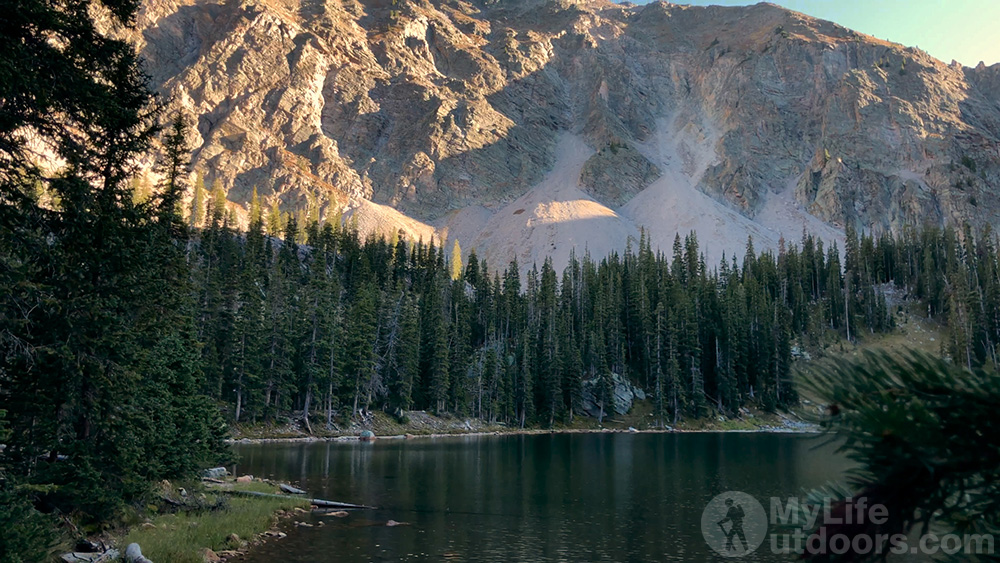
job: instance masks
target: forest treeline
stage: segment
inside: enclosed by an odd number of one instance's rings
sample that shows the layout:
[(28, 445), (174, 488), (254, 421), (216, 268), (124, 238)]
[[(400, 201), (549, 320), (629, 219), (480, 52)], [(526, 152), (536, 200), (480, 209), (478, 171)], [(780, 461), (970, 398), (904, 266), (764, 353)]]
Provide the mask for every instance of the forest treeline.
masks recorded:
[(299, 219), (272, 211), (265, 217), (255, 193), (251, 206), (249, 231), (238, 232), (227, 218), (224, 195), (217, 193), (204, 213), (191, 213), (200, 234), (188, 250), (206, 392), (222, 406), (230, 420), (253, 423), (293, 415), (309, 428), (318, 421), (330, 425), (363, 409), (382, 409), (395, 415), (416, 408), (514, 425), (564, 423), (580, 415), (586, 389), (603, 414), (611, 407), (614, 374), (625, 376), (648, 393), (657, 425), (718, 412), (730, 416), (749, 403), (770, 410), (798, 400), (790, 376), (793, 350), (813, 349), (836, 338), (854, 339), (893, 328), (896, 310), (904, 299), (921, 301), (928, 315), (947, 322), (951, 328), (941, 350), (967, 366), (993, 362), (1000, 323), (1000, 276), (994, 239), (988, 232), (977, 241), (971, 232), (932, 228), (907, 230), (899, 236), (862, 234), (848, 228), (844, 251), (804, 233), (799, 243), (782, 244), (778, 252), (756, 252), (750, 239), (743, 256), (709, 267), (700, 253), (696, 233), (676, 238), (669, 254), (653, 249), (644, 235), (622, 253), (598, 258), (574, 255), (561, 273), (547, 260), (524, 273), (515, 261), (503, 271), (492, 271), (472, 251), (464, 257), (456, 242), (450, 251), (430, 243), (363, 236), (337, 219), (321, 224), (315, 212), (300, 228)]

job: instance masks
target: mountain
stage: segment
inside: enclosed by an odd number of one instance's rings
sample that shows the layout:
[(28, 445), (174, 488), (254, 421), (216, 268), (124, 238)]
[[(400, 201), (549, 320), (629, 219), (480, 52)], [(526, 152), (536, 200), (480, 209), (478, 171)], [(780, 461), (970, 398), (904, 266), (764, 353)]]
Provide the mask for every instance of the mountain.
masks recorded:
[(1000, 209), (1000, 66), (969, 68), (769, 4), (728, 8), (654, 3), (640, 6), (593, 0), (145, 0), (133, 38), (144, 56), (155, 87), (197, 124), (193, 137), (195, 170), (226, 189), (234, 210), (243, 213), (253, 189), (289, 210), (318, 206), (355, 217), (361, 229), (460, 243), (499, 267), (516, 255), (523, 267), (550, 254), (563, 264), (571, 249), (599, 256), (621, 247), (644, 228), (654, 245), (669, 251), (676, 233), (696, 229), (710, 262), (742, 249), (749, 234), (759, 247), (776, 247), (781, 236), (797, 241), (804, 229), (836, 241), (846, 226), (897, 231), (908, 224), (998, 225)]

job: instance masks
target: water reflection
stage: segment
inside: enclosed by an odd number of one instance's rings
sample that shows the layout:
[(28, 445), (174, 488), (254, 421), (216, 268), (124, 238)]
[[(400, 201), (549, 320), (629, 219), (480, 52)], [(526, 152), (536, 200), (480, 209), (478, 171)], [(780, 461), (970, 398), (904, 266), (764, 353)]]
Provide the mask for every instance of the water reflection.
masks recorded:
[[(467, 437), (381, 441), (374, 443), (314, 443), (241, 445), (238, 472), (291, 481), (317, 497), (376, 506), (380, 508), (341, 519), (312, 515), (302, 517), (312, 523), (325, 522), (323, 527), (289, 529), (290, 537), (270, 543), (253, 553), (249, 561), (615, 561), (714, 561), (720, 559), (707, 549), (700, 532), (701, 509), (718, 493), (738, 489), (756, 496), (767, 506), (767, 496), (785, 497), (841, 477), (849, 463), (811, 437), (777, 434), (624, 434), (618, 433)], [(787, 561), (762, 550), (743, 561)], [(407, 526), (385, 527), (388, 519), (406, 522)]]

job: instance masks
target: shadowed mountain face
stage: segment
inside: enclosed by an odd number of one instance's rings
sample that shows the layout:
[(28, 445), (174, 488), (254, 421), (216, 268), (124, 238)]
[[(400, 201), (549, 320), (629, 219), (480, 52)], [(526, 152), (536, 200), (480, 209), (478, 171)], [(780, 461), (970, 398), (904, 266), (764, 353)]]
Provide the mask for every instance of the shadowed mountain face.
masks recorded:
[(655, 244), (668, 249), (675, 231), (694, 227), (715, 251), (742, 248), (748, 233), (773, 246), (782, 234), (796, 240), (804, 227), (832, 238), (845, 225), (897, 229), (906, 224), (998, 224), (1000, 209), (1000, 77), (998, 67), (970, 69), (767, 4), (741, 8), (619, 5), (599, 0), (245, 0), (184, 2), (147, 0), (134, 38), (147, 59), (155, 86), (196, 121), (195, 169), (228, 189), (230, 202), (245, 205), (253, 188), (292, 209), (306, 206), (307, 197), (331, 208), (352, 210), (366, 228), (425, 237), (460, 238), (464, 248), (477, 247), (499, 265), (513, 256), (533, 260), (557, 247), (622, 247), (625, 241), (599, 240), (607, 218), (616, 238), (645, 226)]

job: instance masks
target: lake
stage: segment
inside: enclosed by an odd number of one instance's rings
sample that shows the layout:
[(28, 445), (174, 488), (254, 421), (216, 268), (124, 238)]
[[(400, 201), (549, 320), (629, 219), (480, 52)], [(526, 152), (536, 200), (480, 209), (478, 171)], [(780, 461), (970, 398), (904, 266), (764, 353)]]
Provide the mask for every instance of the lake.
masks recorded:
[[(772, 433), (593, 433), (449, 437), (357, 442), (272, 443), (235, 446), (241, 459), (235, 473), (288, 481), (308, 491), (312, 497), (377, 506), (378, 510), (353, 512), (346, 519), (307, 513), (294, 519), (324, 526), (310, 528), (281, 524), (289, 536), (255, 549), (246, 560), (254, 562), (469, 561), (721, 561), (702, 538), (702, 512), (715, 495), (728, 491), (745, 491), (768, 507), (768, 498), (797, 496), (805, 489), (842, 479), (851, 464), (816, 436)], [(790, 557), (774, 555), (766, 543), (741, 561), (790, 561)], [(407, 525), (386, 527), (390, 519)]]

